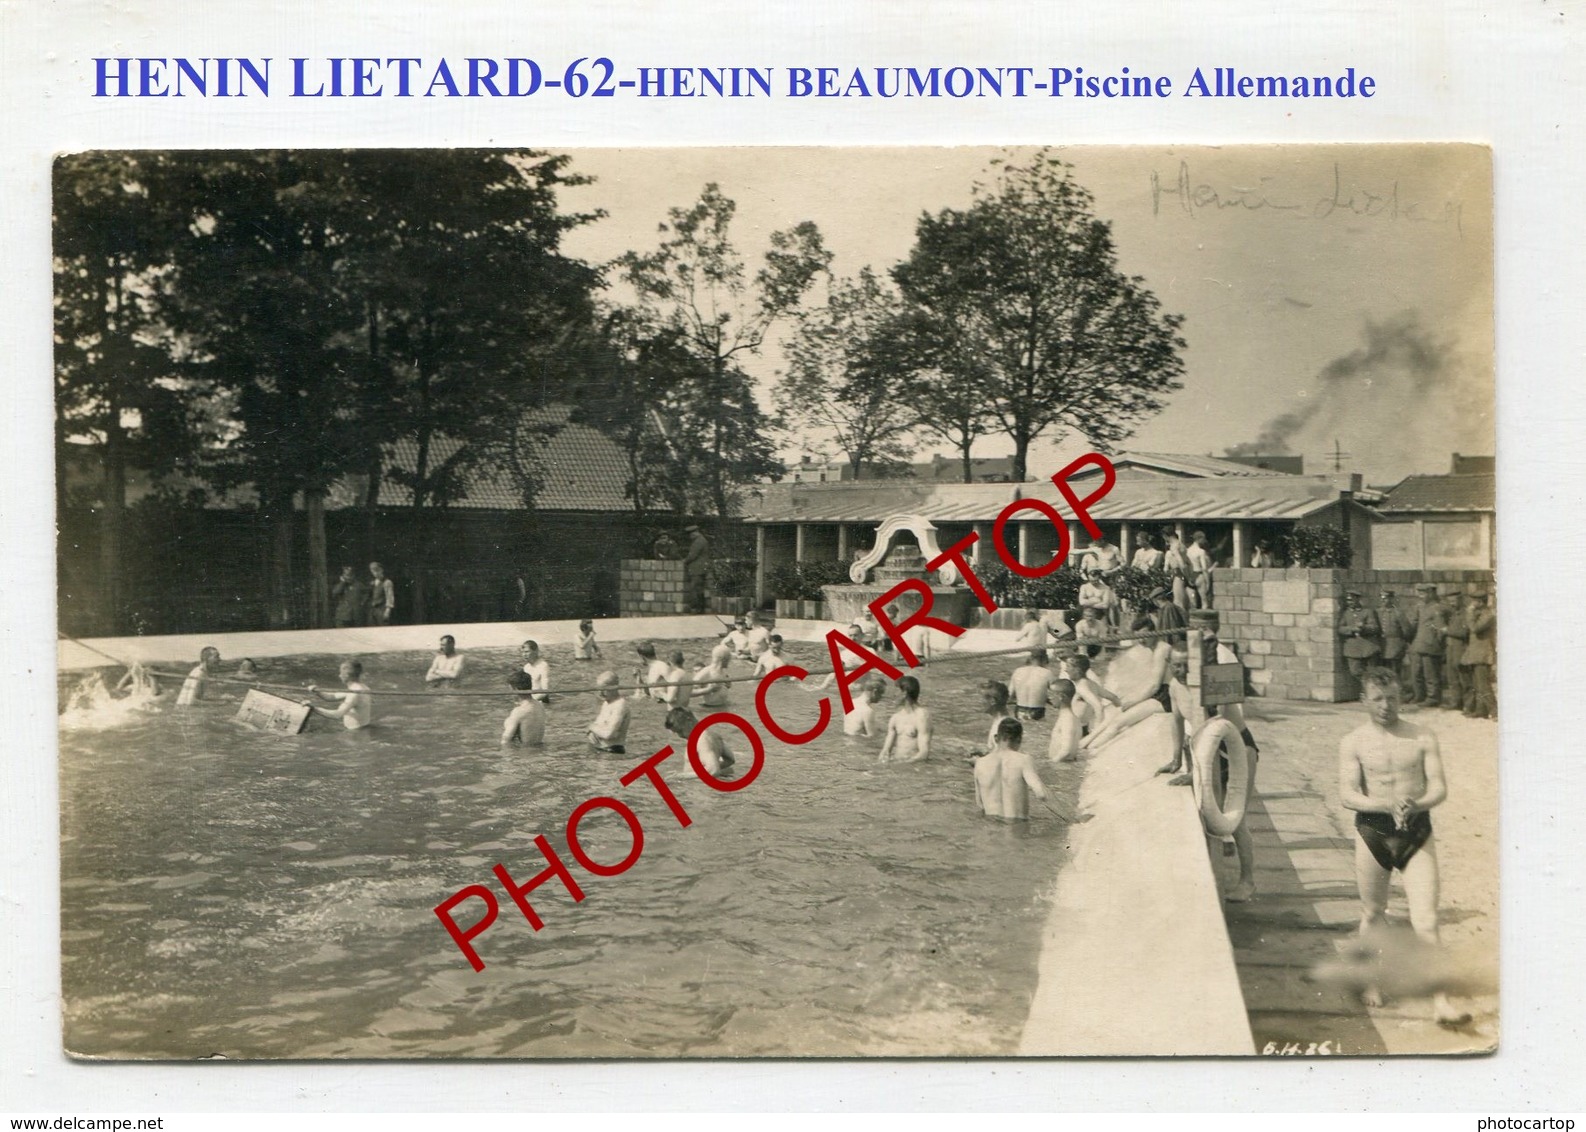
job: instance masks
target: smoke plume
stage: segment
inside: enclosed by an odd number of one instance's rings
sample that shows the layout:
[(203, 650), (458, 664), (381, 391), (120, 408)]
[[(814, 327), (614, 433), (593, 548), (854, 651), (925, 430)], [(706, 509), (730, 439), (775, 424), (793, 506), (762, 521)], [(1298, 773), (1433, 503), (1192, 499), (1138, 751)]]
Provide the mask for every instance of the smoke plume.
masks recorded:
[(1410, 471), (1446, 472), (1451, 451), (1491, 454), (1492, 387), (1461, 362), (1454, 346), (1429, 334), (1412, 311), (1381, 322), (1367, 321), (1364, 328), (1365, 345), (1326, 364), (1302, 393), (1303, 404), (1268, 421), (1255, 439), (1225, 449), (1229, 456), (1310, 454), (1314, 460), (1338, 438), (1354, 455), (1353, 465), (1381, 482), (1391, 482)]

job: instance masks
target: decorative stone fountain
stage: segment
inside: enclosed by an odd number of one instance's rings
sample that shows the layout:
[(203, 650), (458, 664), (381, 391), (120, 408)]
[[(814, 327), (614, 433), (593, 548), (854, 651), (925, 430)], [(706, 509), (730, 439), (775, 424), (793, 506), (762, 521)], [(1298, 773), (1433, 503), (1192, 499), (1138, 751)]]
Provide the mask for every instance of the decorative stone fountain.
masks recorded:
[[(964, 627), (972, 625), (978, 602), (974, 594), (961, 584), (957, 568), (949, 562), (936, 572), (934, 581), (927, 577), (926, 562), (940, 555), (934, 524), (918, 515), (893, 516), (878, 526), (873, 549), (855, 561), (850, 571), (851, 583), (822, 586), (832, 620), (851, 623), (875, 600), (904, 579), (915, 578), (929, 582), (933, 596), (932, 615)], [(910, 590), (896, 599), (904, 614), (917, 610), (923, 602), (920, 593)]]

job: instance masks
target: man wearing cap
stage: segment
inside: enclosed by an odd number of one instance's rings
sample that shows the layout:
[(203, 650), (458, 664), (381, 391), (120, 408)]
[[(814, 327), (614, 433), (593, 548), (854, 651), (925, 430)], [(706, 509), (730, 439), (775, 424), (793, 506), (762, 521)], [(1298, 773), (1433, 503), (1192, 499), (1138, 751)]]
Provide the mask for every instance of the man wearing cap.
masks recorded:
[(1477, 590), (1470, 595), (1467, 616), (1469, 635), (1460, 663), (1466, 674), (1466, 695), (1463, 707), (1464, 715), (1475, 718), (1490, 718), (1496, 714), (1491, 682), (1491, 670), (1495, 660), (1494, 644), (1495, 628), (1495, 615), (1489, 607), (1486, 593)]
[[(1163, 586), (1154, 591), (1149, 598), (1156, 603), (1156, 611), (1153, 618), (1157, 631), (1184, 630), (1187, 626), (1187, 616), (1183, 608), (1173, 600), (1173, 589), (1168, 586)], [(1165, 639), (1174, 647), (1182, 647), (1186, 641), (1184, 632), (1179, 632)]]
[(1443, 638), (1447, 621), (1447, 611), (1438, 599), (1436, 585), (1424, 584), (1419, 587), (1422, 602), (1415, 611), (1416, 629), (1409, 649), (1413, 676), (1414, 702), (1435, 706), (1441, 703), (1441, 670), (1445, 647)]
[(1360, 592), (1351, 590), (1345, 592), (1345, 606), (1339, 617), (1337, 632), (1342, 641), (1342, 650), (1347, 669), (1357, 685), (1369, 662), (1380, 654), (1381, 627), (1375, 612), (1362, 606)]
[(1465, 698), (1464, 674), (1461, 664), (1468, 634), (1468, 624), (1463, 606), (1463, 592), (1455, 591), (1448, 596), (1446, 605), (1448, 612), (1445, 627), (1444, 672), (1444, 692), (1443, 707), (1454, 710), (1462, 710)]
[(684, 529), (690, 537), (690, 543), (684, 559), (684, 568), (688, 611), (692, 613), (704, 612), (706, 579), (709, 569), (710, 547), (698, 524), (691, 524)]
[(1377, 612), (1378, 620), (1382, 635), (1382, 648), (1381, 657), (1384, 665), (1397, 672), (1402, 668), (1408, 642), (1413, 636), (1413, 631), (1402, 609), (1397, 605), (1395, 591), (1383, 590), (1381, 596), (1381, 607)]

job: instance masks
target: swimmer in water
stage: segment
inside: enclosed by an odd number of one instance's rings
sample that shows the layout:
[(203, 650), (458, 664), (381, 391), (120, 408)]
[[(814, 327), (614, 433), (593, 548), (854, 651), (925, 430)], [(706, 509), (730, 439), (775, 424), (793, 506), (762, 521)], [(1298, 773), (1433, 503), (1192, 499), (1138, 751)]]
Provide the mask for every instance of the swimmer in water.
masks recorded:
[(585, 619), (579, 622), (577, 639), (575, 645), (574, 655), (576, 660), (587, 661), (601, 658), (601, 650), (595, 638), (595, 630), (592, 620)]
[(1009, 709), (1010, 692), (1008, 686), (1000, 680), (988, 679), (979, 686), (982, 699), (982, 713), (991, 717), (985, 747), (971, 749), (967, 755), (971, 761), (981, 757), (995, 747), (998, 728), (1003, 719), (1014, 718)]
[[(713, 728), (701, 733), (697, 748), (697, 753), (701, 766), (710, 777), (719, 778), (724, 771), (735, 764), (735, 758), (717, 729)], [(665, 728), (686, 741), (698, 726), (698, 720), (688, 708), (673, 708), (666, 714)]]
[(731, 654), (741, 659), (751, 659), (748, 649), (749, 641), (749, 630), (747, 617), (738, 617), (729, 631), (725, 633), (720, 643), (728, 648)]
[(1050, 633), (1042, 621), (1040, 611), (1034, 608), (1028, 608), (1025, 612), (1025, 621), (1015, 642), (1015, 646), (1033, 649), (1045, 646)]
[(730, 675), (728, 666), (733, 657), (733, 651), (724, 642), (713, 649), (709, 663), (694, 672), (692, 677), (701, 707), (720, 708), (729, 704)]
[(1073, 709), (1076, 691), (1074, 683), (1065, 679), (1059, 679), (1053, 683), (1050, 694), (1053, 723), (1048, 749), (1048, 758), (1055, 762), (1077, 761), (1080, 736), (1080, 722)]
[(538, 643), (533, 640), (525, 640), (519, 649), (523, 660), (522, 671), (533, 679), (535, 698), (542, 702), (548, 701), (549, 685), (549, 663), (543, 659)]
[(643, 688), (643, 696), (653, 700), (664, 700), (668, 689), (655, 686), (665, 683), (668, 666), (665, 661), (658, 659), (656, 647), (652, 641), (642, 641), (635, 648), (640, 660), (640, 665), (635, 671), (635, 683)]
[[(1370, 668), (1362, 676), (1363, 698), (1369, 721), (1344, 737), (1339, 748), (1339, 784), (1341, 804), (1355, 812), (1357, 883), (1362, 906), (1361, 937), (1369, 937), (1384, 921), (1392, 871), (1401, 872), (1413, 930), (1427, 945), (1440, 946), (1438, 909), (1439, 875), (1430, 811), (1446, 799), (1447, 787), (1437, 738), (1429, 729), (1403, 721), (1398, 715), (1402, 692), (1398, 677), (1389, 668)], [(1470, 1014), (1457, 1010), (1442, 991), (1432, 994), (1434, 1019), (1442, 1026), (1458, 1026), (1470, 1022)], [(1364, 995), (1367, 1005), (1381, 1005), (1380, 993), (1369, 987)]]
[(771, 634), (768, 638), (767, 647), (756, 657), (754, 675), (762, 678), (774, 670), (787, 664), (787, 660), (783, 654), (783, 637), (779, 634)]
[(538, 746), (543, 744), (547, 713), (545, 707), (533, 694), (534, 682), (529, 674), (519, 670), (511, 673), (508, 678), (509, 685), (518, 692), (518, 701), (504, 722), (501, 738), (501, 746), (517, 745)]
[(903, 695), (903, 702), (888, 722), (886, 734), (878, 761), (882, 763), (899, 763), (923, 761), (929, 757), (931, 740), (931, 722), (929, 710), (919, 704), (920, 684), (916, 677), (904, 675), (895, 683)]
[(425, 676), (426, 685), (433, 688), (452, 686), (461, 677), (465, 660), (464, 655), (456, 651), (454, 636), (447, 634), (439, 638), (439, 647)]
[(339, 667), (339, 677), (347, 690), (341, 693), (320, 691), (314, 684), (308, 687), (309, 693), (329, 698), (340, 700), (340, 706), (333, 710), (310, 705), (313, 711), (328, 718), (339, 719), (347, 730), (360, 730), (372, 724), (373, 698), (361, 680), (363, 670), (360, 661), (345, 661)]
[(772, 633), (771, 622), (763, 615), (755, 618), (754, 626), (747, 633), (746, 659), (757, 660), (768, 649)]
[(1036, 648), (1029, 653), (1028, 662), (1015, 670), (1009, 680), (1009, 689), (1016, 705), (1018, 718), (1022, 721), (1039, 721), (1045, 717), (1050, 689), (1055, 677), (1048, 665), (1049, 660), (1046, 648)]
[(693, 693), (693, 686), (691, 674), (685, 666), (685, 654), (679, 648), (671, 653), (670, 662), (663, 679), (664, 687), (660, 688), (658, 698), (670, 707), (688, 707)]
[(1004, 718), (997, 724), (992, 749), (976, 761), (973, 772), (976, 802), (986, 816), (1005, 820), (1028, 821), (1028, 793), (1032, 792), (1043, 801), (1049, 796), (1031, 758), (1021, 750), (1024, 729), (1019, 720)]
[(850, 737), (871, 737), (874, 732), (874, 717), (875, 705), (881, 701), (885, 693), (885, 684), (878, 675), (865, 680), (859, 696), (855, 701), (853, 710), (844, 714), (843, 725), (844, 735)]
[(158, 680), (141, 662), (133, 662), (113, 690), (119, 693), (124, 692), (128, 698), (153, 699), (160, 695)]
[(616, 674), (608, 670), (601, 673), (596, 680), (597, 693), (602, 705), (586, 733), (590, 744), (598, 751), (605, 753), (625, 754), (625, 738), (630, 719), (629, 703), (621, 692)]
[(221, 656), (218, 649), (212, 646), (206, 646), (201, 651), (198, 664), (189, 672), (179, 692), (176, 702), (176, 706), (190, 706), (205, 697), (208, 679), (218, 668), (221, 661)]

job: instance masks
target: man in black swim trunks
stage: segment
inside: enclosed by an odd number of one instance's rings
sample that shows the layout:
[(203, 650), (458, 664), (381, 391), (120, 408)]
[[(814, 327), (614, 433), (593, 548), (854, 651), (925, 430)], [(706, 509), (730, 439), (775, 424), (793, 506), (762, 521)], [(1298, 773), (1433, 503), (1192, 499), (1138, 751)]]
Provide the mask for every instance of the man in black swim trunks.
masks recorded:
[[(1397, 675), (1384, 667), (1368, 669), (1362, 677), (1362, 698), (1370, 720), (1343, 738), (1339, 752), (1339, 785), (1342, 804), (1355, 812), (1357, 882), (1362, 904), (1361, 936), (1365, 937), (1384, 920), (1392, 871), (1401, 872), (1413, 929), (1426, 943), (1438, 944), (1438, 869), (1429, 811), (1446, 799), (1447, 788), (1436, 736), (1430, 730), (1399, 719), (1401, 689)], [(1433, 995), (1434, 1017), (1442, 1025), (1458, 1025), (1470, 1018), (1455, 1009), (1443, 993)], [(1367, 1005), (1380, 1005), (1380, 998), (1368, 990)]]

